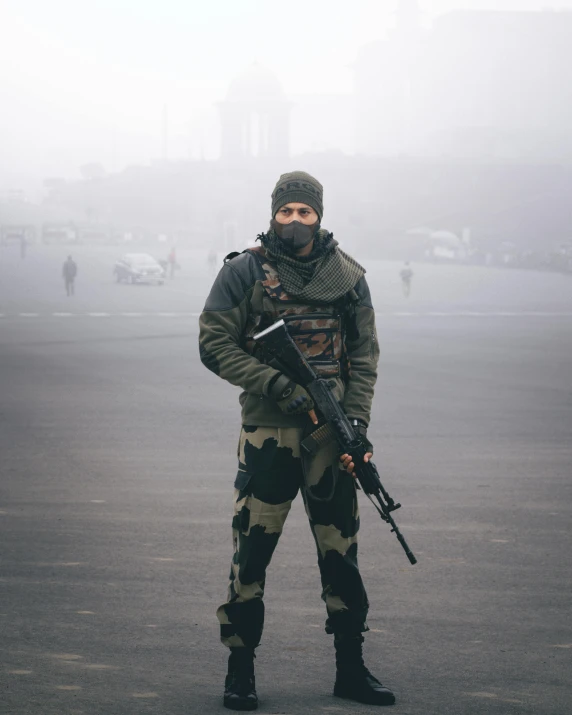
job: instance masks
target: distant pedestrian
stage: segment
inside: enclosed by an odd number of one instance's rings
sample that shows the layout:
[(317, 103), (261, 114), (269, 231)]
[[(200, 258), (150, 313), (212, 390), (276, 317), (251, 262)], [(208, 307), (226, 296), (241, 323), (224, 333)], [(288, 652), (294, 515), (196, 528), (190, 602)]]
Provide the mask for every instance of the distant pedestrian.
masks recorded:
[(209, 272), (212, 274), (216, 273), (217, 261), (217, 252), (212, 248), (207, 255), (207, 264), (209, 268)]
[(174, 245), (169, 252), (167, 260), (170, 271), (170, 278), (173, 279), (174, 277), (175, 270), (177, 266), (176, 250)]
[(25, 236), (21, 236), (20, 241), (20, 257), (22, 260), (26, 258), (27, 246), (27, 241)]
[(402, 288), (404, 297), (409, 297), (411, 290), (411, 281), (413, 276), (413, 272), (410, 266), (409, 262), (405, 262), (404, 267), (401, 271), (400, 275), (402, 283)]
[(66, 293), (68, 297), (74, 295), (74, 288), (75, 278), (77, 274), (77, 265), (70, 254), (67, 259), (63, 264), (62, 273), (65, 283)]

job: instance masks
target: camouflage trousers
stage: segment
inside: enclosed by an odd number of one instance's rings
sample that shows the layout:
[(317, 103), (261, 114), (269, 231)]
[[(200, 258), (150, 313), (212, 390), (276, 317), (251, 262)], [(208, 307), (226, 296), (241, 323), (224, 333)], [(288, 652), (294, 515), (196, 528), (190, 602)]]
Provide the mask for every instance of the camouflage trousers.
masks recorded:
[(353, 478), (339, 467), (337, 446), (333, 444), (323, 447), (313, 459), (302, 461), (300, 450), (302, 429), (242, 426), (239, 444), (239, 469), (235, 483), (234, 512), (232, 525), (234, 549), (227, 600), (217, 610), (222, 642), (229, 647), (256, 647), (260, 642), (264, 621), (264, 594), (266, 571), (278, 542), (293, 500), (300, 489), (317, 549), (323, 598), (327, 609), (326, 633), (359, 633), (367, 630), (366, 619), (369, 604), (357, 563), (357, 533), (360, 525), (356, 489)]

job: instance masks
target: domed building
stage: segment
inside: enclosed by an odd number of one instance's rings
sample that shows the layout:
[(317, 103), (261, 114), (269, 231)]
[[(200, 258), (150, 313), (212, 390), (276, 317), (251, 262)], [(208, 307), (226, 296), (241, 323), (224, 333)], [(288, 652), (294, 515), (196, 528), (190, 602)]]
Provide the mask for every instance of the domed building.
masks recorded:
[(226, 99), (218, 104), (221, 123), (221, 159), (239, 159), (259, 157), (284, 158), (289, 155), (289, 128), (291, 103), (286, 100), (281, 83), (275, 75), (256, 61), (232, 80), (227, 93)]

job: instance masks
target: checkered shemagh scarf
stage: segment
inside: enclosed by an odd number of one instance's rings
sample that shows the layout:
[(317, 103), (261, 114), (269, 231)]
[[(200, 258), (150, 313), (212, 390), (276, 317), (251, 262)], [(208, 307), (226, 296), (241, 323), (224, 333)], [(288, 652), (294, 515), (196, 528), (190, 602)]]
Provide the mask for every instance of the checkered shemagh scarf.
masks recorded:
[(338, 243), (329, 232), (321, 228), (314, 240), (314, 248), (309, 256), (301, 258), (294, 256), (285, 249), (282, 242), (273, 230), (259, 236), (269, 258), (276, 262), (279, 278), (287, 293), (294, 298), (311, 302), (332, 303), (350, 291), (365, 274), (365, 269), (351, 257), (338, 248)]

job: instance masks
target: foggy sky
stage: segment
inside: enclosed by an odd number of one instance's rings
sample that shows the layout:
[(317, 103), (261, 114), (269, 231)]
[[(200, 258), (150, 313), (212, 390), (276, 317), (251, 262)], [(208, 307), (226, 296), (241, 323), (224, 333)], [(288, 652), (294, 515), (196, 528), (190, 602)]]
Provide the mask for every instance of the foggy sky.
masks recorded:
[[(231, 78), (257, 60), (278, 75), (288, 95), (347, 93), (351, 92), (351, 66), (361, 45), (381, 37), (394, 20), (396, 2), (327, 0), (293, 0), (282, 6), (261, 0), (222, 0), (186, 3), (181, 0), (100, 0), (96, 3), (73, 0), (0, 0), (0, 196), (10, 190), (29, 187), (46, 176), (77, 177), (80, 164), (99, 160), (108, 170), (117, 170), (130, 163), (146, 163), (161, 156), (165, 106), (167, 113), (169, 158), (196, 156), (201, 147), (208, 159), (215, 156), (217, 148), (214, 102), (223, 99)], [(538, 10), (548, 6), (572, 9), (572, 0), (519, 0), (471, 1), (422, 0), (423, 23), (429, 25), (433, 16), (455, 9)]]

